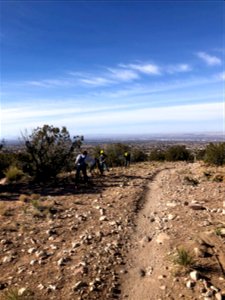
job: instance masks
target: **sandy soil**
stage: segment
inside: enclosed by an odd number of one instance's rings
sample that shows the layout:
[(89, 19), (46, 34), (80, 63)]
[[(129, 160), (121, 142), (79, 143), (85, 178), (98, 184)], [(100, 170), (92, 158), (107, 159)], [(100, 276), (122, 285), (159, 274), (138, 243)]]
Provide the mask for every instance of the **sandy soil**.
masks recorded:
[[(20, 294), (20, 299), (55, 299), (59, 300), (86, 299), (118, 299), (141, 300), (150, 299), (154, 300), (165, 299), (224, 299), (225, 289), (225, 168), (214, 168), (201, 164), (171, 163), (161, 164), (143, 163), (126, 168), (113, 169), (103, 177), (95, 175), (92, 186), (83, 186), (78, 190), (74, 189), (73, 178), (68, 177), (59, 183), (57, 187), (45, 186), (8, 185), (5, 181), (0, 187), (0, 299), (9, 300), (10, 293)], [(193, 259), (193, 263), (182, 268), (177, 259), (177, 250), (183, 248)]]

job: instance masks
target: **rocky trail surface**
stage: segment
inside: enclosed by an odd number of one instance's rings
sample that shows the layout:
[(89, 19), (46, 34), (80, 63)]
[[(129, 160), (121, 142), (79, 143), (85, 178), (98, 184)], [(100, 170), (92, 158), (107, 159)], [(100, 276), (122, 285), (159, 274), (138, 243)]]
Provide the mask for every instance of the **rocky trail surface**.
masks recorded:
[[(91, 300), (126, 299), (130, 300), (189, 299), (219, 300), (225, 298), (225, 169), (208, 167), (201, 164), (171, 163), (161, 164), (143, 163), (126, 168), (113, 169), (103, 177), (94, 176), (92, 186), (83, 186), (78, 190), (74, 190), (73, 181), (68, 179), (63, 181), (55, 188), (44, 186), (40, 188), (21, 185), (11, 186), (4, 182), (0, 187), (0, 300), (15, 299), (8, 297), (14, 293), (18, 294), (21, 300), (47, 300), (51, 299), (64, 300)], [(193, 259), (191, 263), (183, 267), (177, 256), (179, 248)]]

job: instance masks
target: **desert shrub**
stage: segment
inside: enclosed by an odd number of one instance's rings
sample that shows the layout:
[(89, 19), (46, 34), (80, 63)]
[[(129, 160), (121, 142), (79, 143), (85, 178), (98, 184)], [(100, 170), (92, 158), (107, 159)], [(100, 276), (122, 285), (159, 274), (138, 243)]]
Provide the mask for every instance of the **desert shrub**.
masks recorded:
[(107, 158), (107, 162), (108, 166), (120, 166), (124, 165), (124, 154), (126, 151), (130, 151), (129, 146), (121, 143), (117, 143), (115, 144), (111, 144), (107, 145), (106, 150)]
[(13, 182), (21, 180), (24, 175), (25, 174), (21, 171), (23, 170), (17, 169), (19, 168), (15, 166), (11, 166), (5, 171), (5, 175), (7, 179), (9, 182)]
[(18, 199), (21, 203), (22, 202), (26, 203), (30, 201), (30, 197), (28, 195), (22, 194), (21, 194)]
[(3, 178), (5, 175), (5, 171), (12, 165), (17, 165), (17, 157), (15, 153), (7, 151), (0, 151), (0, 178)]
[(211, 172), (207, 170), (208, 171), (204, 171), (203, 174), (207, 179), (210, 179), (212, 177), (212, 173)]
[(220, 228), (216, 228), (215, 230), (215, 234), (218, 236), (222, 236), (222, 229)]
[(196, 150), (195, 154), (196, 160), (204, 160), (206, 150), (204, 149), (199, 149), (197, 150)]
[(215, 182), (223, 182), (224, 178), (224, 175), (220, 174), (215, 174), (215, 175), (212, 180)]
[(25, 290), (24, 292), (21, 292), (21, 289), (12, 288), (8, 290), (4, 292), (5, 293), (1, 296), (1, 300), (34, 300), (36, 299), (34, 295), (34, 293), (29, 290)]
[(68, 171), (73, 168), (74, 160), (73, 153), (75, 149), (80, 147), (83, 140), (83, 137), (76, 136), (72, 141), (66, 127), (59, 128), (47, 125), (45, 125), (41, 128), (39, 127), (33, 130), (32, 134), (29, 136), (23, 136), (25, 143), (26, 150), (23, 154), (23, 168), (38, 181), (46, 181), (54, 177), (58, 174), (63, 171)]
[(148, 160), (148, 156), (145, 152), (140, 149), (133, 149), (131, 152), (131, 160), (134, 162), (143, 162)]
[(155, 149), (151, 151), (149, 156), (149, 160), (152, 161), (164, 161), (165, 159), (165, 152), (163, 150), (159, 149)]
[(168, 148), (165, 153), (165, 159), (168, 161), (189, 161), (193, 159), (193, 156), (192, 156), (190, 151), (186, 149), (187, 148), (183, 145), (176, 145)]
[(224, 142), (222, 143), (216, 143), (218, 144), (211, 143), (208, 145), (207, 146), (205, 152), (204, 160), (206, 163), (213, 164), (219, 166), (225, 164), (225, 144)]
[(105, 150), (104, 151), (107, 156), (107, 165), (110, 167), (123, 166), (125, 162), (124, 157), (124, 153), (126, 152), (130, 152), (131, 156), (131, 161), (134, 162), (139, 162), (146, 161), (148, 158), (147, 154), (142, 151), (143, 150), (137, 149), (133, 149), (128, 145), (120, 143), (117, 143), (113, 144), (108, 144), (104, 149), (100, 147), (99, 146), (95, 147), (94, 152), (94, 156), (98, 158), (100, 154), (100, 150)]
[(188, 185), (196, 186), (200, 183), (199, 182), (197, 179), (187, 176), (185, 176), (184, 179), (184, 183), (186, 183)]
[(179, 248), (181, 249), (177, 249), (177, 252), (174, 259), (174, 263), (186, 268), (188, 268), (192, 266), (193, 266), (194, 262), (193, 256), (185, 249), (183, 248)]

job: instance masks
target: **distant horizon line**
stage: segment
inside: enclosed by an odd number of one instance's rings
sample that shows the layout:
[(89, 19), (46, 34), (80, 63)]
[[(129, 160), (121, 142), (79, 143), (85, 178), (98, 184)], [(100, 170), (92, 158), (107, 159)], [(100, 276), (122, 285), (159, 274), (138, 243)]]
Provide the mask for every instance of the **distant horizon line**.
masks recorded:
[[(84, 140), (88, 141), (89, 140), (94, 140), (92, 141), (99, 140), (124, 140), (126, 139), (131, 140), (135, 139), (139, 140), (154, 139), (164, 139), (168, 138), (170, 140), (174, 140), (177, 138), (181, 139), (182, 136), (184, 140), (187, 139), (191, 139), (191, 137), (196, 140), (197, 138), (201, 139), (206, 138), (211, 138), (209, 139), (215, 138), (221, 140), (225, 140), (225, 132), (216, 131), (212, 131), (212, 132), (207, 131), (205, 132), (196, 132), (192, 133), (188, 132), (178, 133), (180, 132), (174, 133), (142, 133), (144, 134), (138, 133), (110, 133), (82, 134), (78, 134), (75, 136), (84, 136)], [(0, 141), (10, 142), (14, 142), (18, 141), (23, 138), (21, 137), (23, 136), (19, 137), (2, 137), (1, 136)], [(73, 137), (72, 133), (71, 135), (70, 133), (71, 138)]]

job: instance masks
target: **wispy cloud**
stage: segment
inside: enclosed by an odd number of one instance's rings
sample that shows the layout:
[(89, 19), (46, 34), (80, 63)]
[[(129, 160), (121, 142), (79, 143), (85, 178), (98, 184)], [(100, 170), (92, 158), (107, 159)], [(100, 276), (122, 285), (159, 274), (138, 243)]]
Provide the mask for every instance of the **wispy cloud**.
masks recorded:
[[(71, 113), (71, 108), (64, 109), (63, 113), (60, 113), (60, 109), (55, 109), (53, 118), (48, 117), (48, 123), (57, 126), (65, 125), (70, 131), (75, 129), (79, 132), (84, 130), (89, 133), (94, 133), (93, 127), (94, 128), (102, 129), (102, 131), (121, 126), (144, 125), (145, 132), (151, 133), (152, 129), (152, 124), (156, 122), (167, 122), (168, 126), (172, 126), (174, 133), (177, 129), (177, 125), (171, 125), (178, 122), (180, 127), (187, 123), (209, 121), (216, 120), (217, 124), (220, 123), (223, 117), (223, 102), (214, 102), (212, 103), (206, 103), (183, 105), (179, 105), (156, 107), (146, 107), (144, 108), (134, 107), (128, 110), (120, 110), (116, 112), (114, 108), (103, 111), (103, 110), (90, 111), (87, 107), (83, 109), (82, 114), (76, 113), (77, 114)], [(43, 120), (37, 117), (32, 108), (23, 109), (19, 108), (15, 110), (3, 111), (3, 116), (5, 116), (2, 123), (3, 135), (6, 128), (8, 132), (13, 129), (15, 134), (19, 136), (20, 132), (15, 132), (15, 124), (17, 124), (17, 131), (23, 131), (26, 129), (31, 130), (46, 123), (46, 120)], [(13, 114), (15, 122), (11, 122), (5, 117), (9, 114)], [(43, 114), (43, 111), (39, 110), (38, 114)]]
[(203, 60), (206, 64), (210, 66), (221, 65), (222, 63), (221, 59), (216, 56), (214, 56), (210, 55), (205, 52), (198, 52), (197, 55), (199, 58)]
[(185, 64), (185, 63), (183, 64), (171, 65), (165, 68), (168, 73), (171, 74), (177, 73), (188, 72), (192, 70), (192, 68), (189, 64)]
[(135, 72), (133, 70), (125, 69), (126, 70), (120, 69), (109, 68), (107, 69), (110, 73), (109, 72), (109, 76), (117, 80), (122, 81), (131, 81), (139, 78), (139, 75)]
[(55, 87), (66, 87), (71, 86), (75, 84), (74, 80), (73, 80), (70, 78), (63, 78), (61, 79), (49, 79), (37, 80), (25, 81), (24, 84), (37, 87), (44, 87), (48, 88)]
[(122, 64), (119, 66), (129, 68), (137, 71), (141, 73), (147, 74), (150, 75), (157, 75), (161, 74), (160, 67), (154, 64), (130, 64), (126, 65)]
[(161, 80), (153, 83), (132, 85), (122, 89), (111, 90), (107, 91), (101, 91), (96, 93), (95, 95), (105, 97), (116, 99), (125, 98), (135, 97), (139, 97), (143, 95), (154, 95), (158, 93), (163, 93), (171, 91), (177, 91), (196, 87), (201, 86), (208, 86), (215, 83), (219, 82), (223, 80), (223, 74), (219, 73), (221, 74), (216, 74), (210, 77), (201, 77), (175, 80), (165, 80), (167, 81)]
[(91, 77), (89, 78), (83, 78), (78, 80), (80, 81), (78, 82), (83, 83), (87, 85), (96, 87), (101, 86), (105, 86), (113, 83), (113, 81), (103, 77)]

